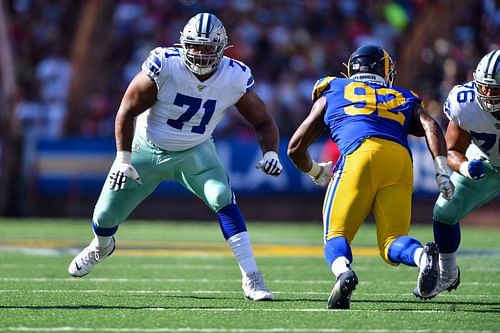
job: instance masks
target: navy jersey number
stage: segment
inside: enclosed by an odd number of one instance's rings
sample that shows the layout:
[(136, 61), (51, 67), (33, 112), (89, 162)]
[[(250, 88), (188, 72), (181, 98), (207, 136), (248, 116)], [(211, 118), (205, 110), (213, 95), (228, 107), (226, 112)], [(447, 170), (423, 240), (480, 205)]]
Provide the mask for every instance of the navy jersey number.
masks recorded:
[[(484, 133), (479, 133), (471, 131), (471, 135), (478, 140), (483, 141), (483, 142), (484, 143), (479, 146), (482, 151), (489, 155), (489, 151), (495, 144), (497, 140), (497, 136), (496, 134)], [(500, 153), (500, 137), (498, 140), (499, 150)]]
[(461, 86), (468, 89), (463, 89), (458, 92), (457, 95), (457, 102), (459, 103), (472, 102), (475, 100), (475, 89), (474, 82), (469, 83), (471, 84), (465, 84)]
[(212, 117), (215, 111), (216, 101), (211, 99), (206, 100), (202, 106), (202, 99), (189, 96), (178, 93), (175, 98), (174, 105), (181, 107), (188, 106), (187, 110), (177, 119), (168, 119), (167, 124), (179, 130), (183, 128), (185, 122), (189, 121), (201, 108), (205, 111), (199, 125), (192, 127), (191, 132), (201, 134), (205, 133), (206, 126)]

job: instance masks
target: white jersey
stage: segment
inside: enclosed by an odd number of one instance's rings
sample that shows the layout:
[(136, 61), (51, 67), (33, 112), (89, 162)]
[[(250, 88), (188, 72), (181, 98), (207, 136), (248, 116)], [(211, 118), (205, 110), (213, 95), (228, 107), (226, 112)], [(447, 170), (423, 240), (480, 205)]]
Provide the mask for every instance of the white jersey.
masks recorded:
[(148, 75), (156, 84), (158, 89), (157, 100), (153, 106), (137, 117), (136, 131), (142, 136), (148, 139), (161, 148), (171, 151), (182, 151), (193, 147), (207, 140), (212, 134), (216, 126), (223, 118), (228, 107), (234, 105), (248, 90), (254, 83), (250, 68), (241, 62), (224, 56), (214, 74), (208, 79), (202, 82), (184, 65), (178, 48), (165, 48), (159, 47), (151, 51), (142, 65), (142, 71)]
[(466, 154), (469, 159), (474, 158), (478, 158), (477, 154), (484, 158), (489, 159), (492, 166), (500, 167), (500, 121), (488, 112), (482, 110), (476, 98), (475, 83), (472, 81), (466, 84), (454, 86), (450, 92), (445, 103), (444, 108), (445, 113), (450, 120), (464, 130), (471, 134), (472, 139), (472, 143)]

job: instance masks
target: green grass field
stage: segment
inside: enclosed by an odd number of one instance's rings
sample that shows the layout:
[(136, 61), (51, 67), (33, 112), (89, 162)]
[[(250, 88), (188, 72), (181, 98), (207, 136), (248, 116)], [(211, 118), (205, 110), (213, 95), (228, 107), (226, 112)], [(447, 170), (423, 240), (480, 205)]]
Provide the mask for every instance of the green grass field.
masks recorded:
[[(432, 301), (417, 300), (412, 294), (417, 274), (416, 268), (387, 266), (378, 255), (375, 246), (375, 233), (372, 225), (364, 225), (353, 243), (355, 260), (353, 266), (361, 282), (352, 296), (351, 311), (326, 310), (326, 301), (333, 285), (333, 278), (322, 258), (322, 224), (248, 223), (250, 233), (258, 263), (265, 276), (267, 284), (277, 297), (275, 302), (252, 302), (242, 299), (240, 271), (222, 238), (217, 223), (127, 221), (117, 233), (117, 252), (86, 277), (76, 279), (68, 276), (67, 267), (72, 257), (91, 240), (90, 226), (86, 221), (50, 220), (0, 220), (0, 332), (233, 332), (237, 333), (270, 332), (500, 332), (500, 229), (463, 228), (459, 263), (462, 273), (462, 283), (457, 291), (440, 295)], [(425, 242), (432, 239), (431, 226), (413, 226), (411, 234)]]

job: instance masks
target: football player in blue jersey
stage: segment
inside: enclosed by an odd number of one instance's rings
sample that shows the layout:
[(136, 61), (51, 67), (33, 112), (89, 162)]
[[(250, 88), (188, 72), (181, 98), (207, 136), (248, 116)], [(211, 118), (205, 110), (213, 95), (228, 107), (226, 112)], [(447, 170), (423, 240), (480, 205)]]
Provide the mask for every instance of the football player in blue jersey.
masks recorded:
[(124, 95), (115, 120), (116, 157), (95, 207), (92, 221), (94, 236), (92, 242), (73, 259), (68, 268), (69, 273), (78, 278), (89, 273), (93, 267), (111, 255), (115, 247), (115, 234), (120, 224), (125, 220), (138, 204), (148, 197), (163, 180), (175, 180), (203, 201), (216, 215), (223, 235), (238, 262), (242, 275), (242, 287), (245, 298), (257, 301), (273, 299), (273, 295), (265, 285), (262, 274), (257, 268), (245, 222), (232, 192), (227, 174), (217, 156), (212, 136), (215, 127), (223, 118), (229, 107), (234, 105), (244, 118), (254, 127), (263, 156), (256, 166), (270, 176), (279, 176), (283, 170), (277, 154), (279, 143), (279, 132), (272, 115), (268, 112), (262, 100), (252, 90), (254, 81), (250, 68), (240, 61), (224, 56), (224, 52), (228, 47), (228, 38), (224, 26), (216, 16), (209, 13), (199, 13), (188, 21), (180, 34), (180, 44), (175, 47), (159, 47), (151, 51), (142, 65), (142, 69), (130, 83)]
[[(353, 259), (350, 245), (358, 230), (371, 211), (376, 221), (377, 238), (380, 255), (389, 265), (403, 264), (418, 267), (417, 289), (420, 294), (427, 295), (433, 292), (438, 282), (438, 248), (435, 243), (428, 243), (425, 247), (416, 239), (408, 235), (410, 225), (413, 184), (412, 160), (407, 138), (408, 134), (424, 136), (435, 163), (437, 184), (444, 198), (449, 199), (453, 193), (453, 185), (450, 181), (446, 164), (446, 146), (444, 136), (435, 120), (424, 111), (420, 98), (412, 91), (393, 85), (395, 74), (393, 61), (386, 50), (376, 45), (365, 45), (354, 51), (349, 60), (347, 78), (325, 77), (316, 82), (312, 94), (314, 103), (308, 115), (292, 136), (288, 148), (288, 155), (299, 169), (310, 176), (317, 185), (328, 186), (323, 203), (324, 255), (328, 266), (336, 277), (336, 281), (329, 297), (327, 307), (331, 309), (349, 309), (352, 292), (358, 283), (358, 279), (351, 266)], [(331, 161), (319, 163), (311, 159), (308, 148), (325, 130), (329, 132), (332, 140), (338, 145), (341, 155), (333, 170)]]
[(473, 81), (452, 88), (444, 105), (444, 111), (450, 121), (447, 128), (446, 137), (448, 148), (448, 165), (453, 171), (451, 178), (456, 187), (456, 191), (452, 199), (448, 200), (441, 196), (436, 201), (433, 212), (433, 220), (434, 238), (440, 249), (439, 261), (440, 265), (440, 277), (438, 288), (427, 298), (431, 298), (446, 290), (450, 291), (457, 288), (460, 282), (460, 272), (457, 264), (456, 255), (461, 239), (460, 220), (476, 209), (496, 198), (500, 193), (500, 50), (494, 50), (483, 56), (473, 74)]

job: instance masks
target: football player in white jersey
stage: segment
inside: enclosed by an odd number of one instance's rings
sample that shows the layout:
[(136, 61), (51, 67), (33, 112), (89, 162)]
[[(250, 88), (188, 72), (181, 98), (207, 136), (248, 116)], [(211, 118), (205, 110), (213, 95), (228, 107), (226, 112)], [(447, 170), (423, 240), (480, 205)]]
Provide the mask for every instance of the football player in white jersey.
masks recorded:
[(460, 273), (456, 260), (456, 255), (460, 242), (461, 234), (459, 224), (460, 220), (476, 209), (497, 197), (500, 193), (500, 50), (494, 50), (485, 55), (480, 61), (473, 75), (473, 81), (453, 87), (448, 96), (443, 109), (450, 121), (446, 133), (446, 138), (448, 149), (448, 166), (454, 171), (450, 179), (455, 185), (455, 192), (451, 200), (445, 200), (441, 195), (436, 202), (433, 211), (433, 220), (434, 238), (440, 249), (440, 278), (437, 289), (431, 296), (425, 298), (431, 298), (446, 290), (450, 291), (457, 288), (460, 282)]
[(272, 115), (268, 112), (263, 102), (251, 89), (254, 83), (250, 68), (241, 62), (222, 55), (228, 47), (228, 38), (224, 26), (215, 15), (201, 12), (190, 19), (181, 32), (180, 43), (173, 47), (153, 49), (143, 64), (142, 69), (130, 83), (124, 95), (115, 120), (115, 134), (117, 154), (94, 210), (93, 219), (93, 231), (95, 236), (90, 245), (77, 255), (70, 264), (68, 270), (72, 276), (79, 277), (88, 274), (93, 267), (111, 254), (115, 247), (114, 235), (120, 225), (142, 200), (148, 197), (164, 179), (176, 180), (204, 202), (217, 216), (223, 235), (234, 254), (242, 274), (242, 287), (245, 298), (256, 301), (273, 299), (273, 295), (265, 285), (262, 274), (257, 268), (246, 226), (229, 183), (228, 176), (216, 154), (215, 147), (211, 136), (216, 126), (223, 118), (227, 109), (233, 105), (254, 128), (264, 157), (255, 166), (271, 176), (279, 176), (283, 170), (277, 154), (279, 143), (279, 132)]

